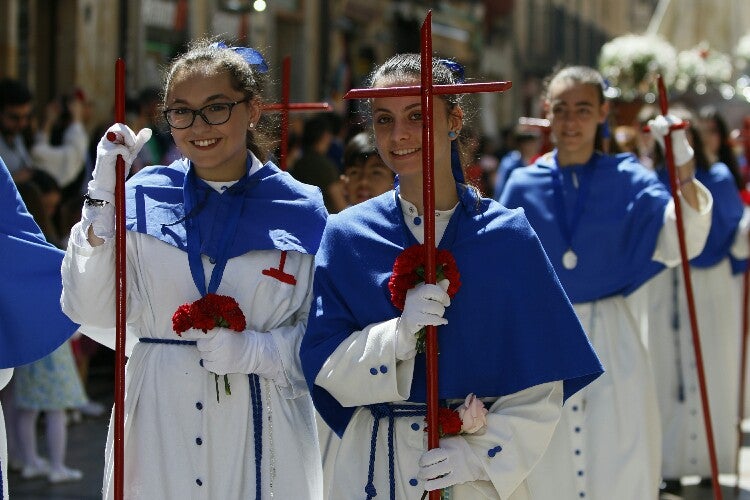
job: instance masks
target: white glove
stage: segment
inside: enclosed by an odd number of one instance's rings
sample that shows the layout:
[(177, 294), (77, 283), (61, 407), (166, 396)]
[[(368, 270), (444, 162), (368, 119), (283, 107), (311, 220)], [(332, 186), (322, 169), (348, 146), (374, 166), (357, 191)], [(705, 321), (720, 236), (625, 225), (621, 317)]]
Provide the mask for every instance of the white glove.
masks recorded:
[(443, 279), (436, 285), (432, 285), (423, 283), (407, 291), (403, 312), (398, 321), (396, 329), (396, 358), (402, 360), (412, 359), (416, 354), (416, 347), (417, 339), (415, 334), (427, 325), (443, 325), (449, 322), (443, 317), (445, 310), (450, 304), (450, 298), (447, 292), (449, 285), (449, 280)]
[(110, 203), (100, 206), (92, 206), (84, 203), (82, 211), (82, 226), (83, 235), (87, 235), (89, 227), (92, 226), (94, 235), (106, 241), (115, 237), (115, 214), (114, 205)]
[[(684, 128), (671, 131), (673, 155), (676, 167), (684, 166), (692, 160), (694, 156), (693, 148), (689, 144)], [(664, 116), (660, 115), (648, 122), (649, 129), (651, 134), (661, 147), (664, 152), (665, 149), (664, 138), (670, 131), (670, 126), (682, 124), (682, 120), (672, 115)]]
[[(125, 124), (116, 123), (109, 128), (97, 145), (97, 156), (92, 180), (88, 184), (88, 193), (91, 198), (107, 201), (113, 204), (116, 179), (116, 161), (118, 154), (123, 157), (125, 164), (125, 176), (126, 178), (134, 160), (145, 143), (150, 139), (152, 132), (150, 128), (142, 128), (137, 135)], [(116, 134), (117, 139), (113, 142), (106, 138), (111, 133)]]
[(419, 461), (418, 478), (423, 481), (425, 490), (429, 491), (446, 488), (454, 485), (479, 480), (485, 480), (489, 479), (478, 457), (474, 454), (466, 440), (459, 435), (440, 439), (440, 447), (424, 452)]
[(210, 372), (220, 375), (231, 373), (240, 373), (245, 374), (256, 373), (267, 378), (274, 378), (282, 369), (281, 361), (270, 333), (260, 333), (248, 330), (238, 332), (225, 328), (214, 328), (197, 340), (196, 344), (203, 361), (203, 367)]

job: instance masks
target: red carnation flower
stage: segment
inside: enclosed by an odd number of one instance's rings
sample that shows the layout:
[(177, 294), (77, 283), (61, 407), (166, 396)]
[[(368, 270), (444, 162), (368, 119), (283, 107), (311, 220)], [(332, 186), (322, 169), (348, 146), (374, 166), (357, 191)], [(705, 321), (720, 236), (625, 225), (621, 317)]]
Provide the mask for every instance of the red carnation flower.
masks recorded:
[[(178, 307), (172, 318), (173, 329), (177, 335), (181, 336), (181, 334), (191, 328), (200, 329), (205, 333), (215, 327), (223, 327), (238, 332), (244, 331), (246, 327), (246, 319), (236, 300), (231, 297), (210, 293), (190, 304), (184, 304)], [(227, 375), (224, 375), (225, 394), (230, 395), (231, 391)], [(219, 402), (218, 375), (215, 375), (217, 402)]]
[[(438, 407), (438, 418), (439, 436), (444, 437), (458, 435), (461, 433), (462, 424), (462, 420), (458, 412), (449, 408), (443, 407)], [(425, 431), (427, 431), (428, 427), (425, 427)]]
[[(407, 291), (425, 281), (425, 249), (423, 244), (417, 244), (403, 250), (394, 263), (393, 270), (388, 285), (391, 295), (391, 300), (394, 306), (403, 311)], [(449, 279), (448, 295), (453, 298), (461, 286), (460, 275), (455, 259), (450, 251), (443, 249), (437, 249), (435, 258), (436, 264), (436, 281), (439, 282), (444, 279)], [(425, 348), (424, 341), (425, 329), (417, 333), (417, 352), (424, 352)]]
[(173, 329), (179, 336), (186, 331), (192, 327), (192, 322), (190, 316), (190, 307), (187, 303), (179, 307), (172, 317)]

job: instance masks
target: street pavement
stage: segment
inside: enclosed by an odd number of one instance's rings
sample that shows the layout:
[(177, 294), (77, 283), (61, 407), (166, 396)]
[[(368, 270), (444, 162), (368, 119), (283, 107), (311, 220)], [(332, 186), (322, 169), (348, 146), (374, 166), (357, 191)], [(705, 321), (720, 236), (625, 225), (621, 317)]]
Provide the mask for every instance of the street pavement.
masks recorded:
[[(51, 484), (45, 479), (24, 480), (16, 473), (9, 473), (9, 488), (11, 500), (93, 500), (101, 498), (101, 491), (105, 445), (109, 416), (108, 410), (104, 416), (96, 418), (85, 418), (79, 422), (70, 424), (68, 430), (68, 442), (67, 463), (69, 467), (80, 469), (85, 474), (81, 481), (57, 484)], [(745, 439), (741, 454), (741, 472), (739, 489), (735, 489), (735, 476), (720, 475), (723, 500), (750, 500), (750, 420), (745, 420)], [(113, 371), (110, 358), (105, 354), (98, 365), (92, 365), (90, 378), (89, 393), (90, 397), (111, 409), (113, 389)], [(714, 500), (712, 489), (698, 486), (699, 477), (683, 478), (683, 491), (678, 495), (661, 494), (660, 500)], [(40, 451), (44, 454), (44, 439), (40, 439)]]

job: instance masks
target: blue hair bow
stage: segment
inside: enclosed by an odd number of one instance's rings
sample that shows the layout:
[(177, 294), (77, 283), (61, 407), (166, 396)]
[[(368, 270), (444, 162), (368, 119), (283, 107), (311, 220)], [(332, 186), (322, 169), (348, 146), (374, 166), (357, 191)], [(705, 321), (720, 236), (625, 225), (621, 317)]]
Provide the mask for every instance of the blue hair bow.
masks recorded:
[(223, 42), (214, 42), (211, 46), (212, 48), (231, 49), (240, 55), (247, 63), (256, 68), (259, 72), (264, 73), (269, 69), (266, 62), (261, 54), (257, 51), (248, 47), (229, 47)]
[(439, 59), (439, 62), (449, 68), (456, 78), (457, 83), (465, 83), (465, 78), (464, 67), (460, 64), (454, 61), (446, 59)]

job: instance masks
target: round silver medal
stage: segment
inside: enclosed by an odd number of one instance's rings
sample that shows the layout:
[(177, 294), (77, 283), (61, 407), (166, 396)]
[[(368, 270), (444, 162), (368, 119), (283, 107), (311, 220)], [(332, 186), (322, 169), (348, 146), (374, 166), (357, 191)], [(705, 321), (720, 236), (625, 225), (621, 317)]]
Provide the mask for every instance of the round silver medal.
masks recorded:
[(577, 265), (577, 255), (571, 250), (573, 249), (569, 249), (563, 254), (562, 261), (563, 265), (566, 269), (570, 270), (574, 269)]

